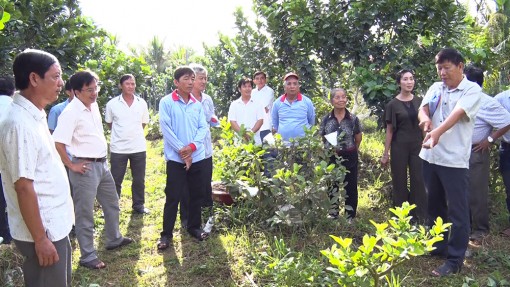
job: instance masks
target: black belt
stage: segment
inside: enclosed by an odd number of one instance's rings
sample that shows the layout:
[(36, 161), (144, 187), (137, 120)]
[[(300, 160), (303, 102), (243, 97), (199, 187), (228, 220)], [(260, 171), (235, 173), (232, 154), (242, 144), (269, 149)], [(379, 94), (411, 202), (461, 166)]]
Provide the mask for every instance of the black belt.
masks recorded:
[(106, 157), (98, 158), (91, 158), (79, 157), (75, 157), (76, 159), (92, 162), (105, 162), (107, 158)]

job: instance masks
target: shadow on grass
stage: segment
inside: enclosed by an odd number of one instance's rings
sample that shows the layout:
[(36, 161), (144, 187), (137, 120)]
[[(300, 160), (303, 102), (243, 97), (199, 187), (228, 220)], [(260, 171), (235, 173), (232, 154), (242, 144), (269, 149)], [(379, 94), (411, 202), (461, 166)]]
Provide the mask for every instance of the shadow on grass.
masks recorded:
[[(140, 258), (140, 253), (142, 242), (142, 229), (144, 225), (144, 219), (143, 215), (135, 214), (131, 214), (127, 225), (127, 232), (123, 235), (134, 239), (133, 243), (111, 251), (106, 250), (104, 242), (106, 237), (104, 226), (95, 226), (96, 230), (101, 230), (99, 236), (96, 235), (97, 249), (98, 257), (108, 266), (102, 270), (93, 270), (78, 266), (73, 275), (73, 286), (88, 286), (91, 284), (97, 284), (100, 286), (106, 286), (112, 282), (121, 286), (135, 286), (138, 280), (137, 276), (140, 272), (137, 268), (137, 263)], [(79, 254), (79, 246), (76, 239), (72, 239), (72, 246)], [(95, 216), (100, 216), (97, 212)]]
[(168, 249), (163, 251), (163, 259), (166, 277), (166, 282), (165, 286), (235, 286), (231, 276), (230, 263), (226, 251), (220, 238), (220, 234), (216, 234), (213, 232), (207, 240), (200, 242), (188, 234), (186, 230), (179, 228), (180, 232), (174, 233), (174, 238), (172, 243)]

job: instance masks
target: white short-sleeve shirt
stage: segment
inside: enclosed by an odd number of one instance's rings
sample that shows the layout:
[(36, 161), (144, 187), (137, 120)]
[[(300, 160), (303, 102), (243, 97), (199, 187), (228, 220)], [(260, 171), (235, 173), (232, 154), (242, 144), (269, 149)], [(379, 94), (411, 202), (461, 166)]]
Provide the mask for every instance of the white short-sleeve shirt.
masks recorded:
[(437, 145), (430, 149), (421, 148), (420, 157), (430, 163), (447, 167), (458, 168), (468, 168), (471, 151), (472, 139), (475, 118), (480, 106), (481, 92), (481, 88), (475, 83), (464, 78), (456, 88), (450, 90), (443, 82), (437, 82), (432, 85), (427, 92), (422, 102), (420, 108), (430, 103), (436, 95), (441, 95), (441, 99), (437, 108), (432, 117), (432, 128), (436, 128), (450, 115), (454, 108), (459, 107), (463, 109), (466, 115), (462, 118), (451, 128), (442, 135)]
[(267, 113), (265, 112), (263, 125), (260, 129), (261, 131), (268, 130), (272, 130), (272, 124), (271, 113), (274, 101), (275, 100), (274, 95), (274, 90), (268, 86), (266, 84), (262, 89), (258, 90), (257, 88), (253, 89), (251, 95), (252, 99), (264, 108), (268, 109)]
[[(240, 96), (240, 98), (232, 102), (229, 109), (228, 116), (228, 120), (237, 122), (237, 123), (241, 128), (242, 124), (247, 130), (251, 130), (254, 126), (257, 121), (264, 118), (265, 112), (263, 107), (256, 102), (252, 98), (245, 104)], [(256, 144), (261, 144), (260, 133), (260, 128), (255, 134), (254, 138)]]
[(57, 126), (52, 135), (55, 141), (66, 145), (70, 154), (74, 157), (93, 158), (99, 158), (106, 157), (107, 153), (107, 145), (102, 122), (98, 105), (96, 102), (92, 103), (90, 111), (76, 96), (66, 107), (60, 116)]
[(26, 225), (20, 211), (17, 194), (13, 185), (21, 178), (32, 180), (38, 203), (42, 222), (48, 237), (52, 241), (58, 241), (68, 236), (74, 222), (74, 210), (67, 174), (57, 151), (52, 137), (48, 129), (45, 112), (40, 110), (23, 96), (16, 94), (13, 103), (6, 116), (1, 118), (0, 127), (0, 168), (9, 217), (10, 232), (13, 238), (20, 241), (34, 242), (33, 238)]
[(110, 147), (111, 152), (125, 154), (136, 153), (146, 151), (146, 142), (144, 134), (143, 124), (149, 123), (149, 114), (147, 104), (144, 99), (137, 96), (134, 97), (134, 101), (130, 107), (121, 95), (113, 98), (107, 103), (105, 113), (105, 123), (112, 123)]

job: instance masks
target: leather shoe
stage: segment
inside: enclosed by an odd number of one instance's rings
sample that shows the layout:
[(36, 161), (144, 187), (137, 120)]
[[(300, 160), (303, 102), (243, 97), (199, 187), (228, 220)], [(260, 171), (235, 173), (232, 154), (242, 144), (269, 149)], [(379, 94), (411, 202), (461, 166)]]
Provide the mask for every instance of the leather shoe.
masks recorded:
[(135, 241), (131, 238), (127, 237), (123, 237), (122, 241), (117, 245), (112, 246), (108, 246), (107, 245), (106, 250), (114, 250), (129, 244), (133, 243)]
[(151, 211), (147, 208), (144, 207), (142, 208), (133, 209), (133, 212), (139, 214), (149, 214), (150, 212)]

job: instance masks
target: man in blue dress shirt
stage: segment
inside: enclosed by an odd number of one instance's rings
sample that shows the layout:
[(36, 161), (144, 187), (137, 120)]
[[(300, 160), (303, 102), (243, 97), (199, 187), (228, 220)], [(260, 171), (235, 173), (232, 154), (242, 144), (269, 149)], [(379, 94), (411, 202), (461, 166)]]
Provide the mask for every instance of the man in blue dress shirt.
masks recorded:
[(74, 97), (74, 93), (72, 91), (70, 80), (68, 80), (65, 85), (65, 92), (68, 97), (66, 100), (52, 107), (48, 115), (48, 126), (51, 134), (54, 131), (57, 125), (59, 116), (68, 104), (72, 101)]

